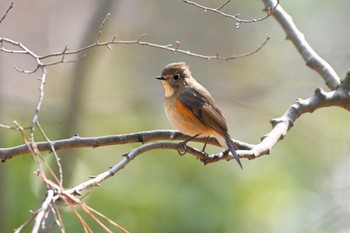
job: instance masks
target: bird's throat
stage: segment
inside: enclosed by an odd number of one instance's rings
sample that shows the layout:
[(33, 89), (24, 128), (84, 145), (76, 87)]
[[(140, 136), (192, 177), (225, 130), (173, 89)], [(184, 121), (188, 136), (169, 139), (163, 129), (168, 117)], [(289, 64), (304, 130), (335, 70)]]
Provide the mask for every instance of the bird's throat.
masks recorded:
[(169, 97), (173, 95), (174, 93), (174, 88), (171, 86), (170, 85), (168, 82), (164, 81), (162, 81), (162, 84), (165, 91), (165, 97)]

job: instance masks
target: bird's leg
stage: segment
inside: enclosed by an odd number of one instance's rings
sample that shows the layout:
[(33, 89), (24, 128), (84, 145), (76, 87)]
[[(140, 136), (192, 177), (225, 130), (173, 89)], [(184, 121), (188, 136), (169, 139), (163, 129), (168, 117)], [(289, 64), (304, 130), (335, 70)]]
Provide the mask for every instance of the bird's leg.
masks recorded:
[(207, 153), (205, 151), (208, 141), (210, 137), (211, 136), (207, 136), (205, 139), (205, 141), (202, 151), (203, 153)]
[(230, 152), (230, 151), (231, 150), (227, 149), (223, 151), (223, 156), (228, 156)]
[[(179, 155), (181, 155), (181, 156), (187, 153), (187, 146), (186, 144), (190, 141), (199, 136), (199, 134), (195, 134), (197, 135), (192, 136), (184, 141), (179, 143), (178, 146), (179, 144), (179, 148), (182, 148), (178, 150)], [(183, 151), (180, 150), (183, 149)]]

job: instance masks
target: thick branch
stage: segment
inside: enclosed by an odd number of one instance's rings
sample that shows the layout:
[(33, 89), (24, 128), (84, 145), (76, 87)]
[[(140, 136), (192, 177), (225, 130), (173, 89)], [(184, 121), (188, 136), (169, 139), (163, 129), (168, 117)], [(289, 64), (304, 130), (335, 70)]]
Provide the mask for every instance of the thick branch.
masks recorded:
[[(132, 150), (128, 153), (124, 155), (124, 157), (121, 161), (114, 165), (108, 170), (85, 182), (82, 183), (67, 191), (73, 194), (75, 193), (79, 193), (87, 189), (97, 186), (106, 179), (112, 176), (123, 168), (139, 155), (151, 150), (160, 149), (166, 149), (181, 150), (178, 143), (158, 142), (153, 142), (155, 143), (146, 144)], [(186, 152), (190, 154), (194, 155), (200, 159), (206, 159), (206, 153), (188, 146), (186, 148)]]
[[(277, 142), (285, 137), (288, 131), (302, 114), (315, 111), (317, 109), (325, 107), (336, 106), (341, 107), (350, 111), (350, 95), (348, 89), (343, 85), (339, 85), (335, 91), (327, 92), (317, 88), (314, 95), (307, 99), (299, 99), (293, 104), (289, 108), (281, 117), (271, 120), (273, 128), (267, 135), (263, 136), (262, 141), (258, 144), (254, 145), (234, 140), (240, 150), (237, 151), (240, 157), (252, 159), (269, 153), (273, 147)], [(94, 147), (132, 143), (142, 142), (143, 143), (160, 140), (185, 140), (189, 137), (177, 131), (159, 130), (154, 131), (149, 131), (129, 134), (98, 137), (83, 137), (75, 136), (71, 138), (49, 142), (40, 142), (36, 143), (37, 149), (41, 151), (50, 151), (53, 146), (57, 150), (72, 148), (90, 147)], [(0, 148), (0, 158), (3, 162), (13, 157), (29, 153), (28, 145), (24, 145), (8, 148)], [(230, 156), (226, 156), (222, 153), (213, 155), (199, 154), (198, 151), (186, 151), (190, 152), (206, 163), (214, 162), (222, 159), (231, 160)], [(145, 147), (137, 150), (142, 152), (155, 149), (179, 149), (177, 143), (159, 144), (155, 143), (149, 144)], [(213, 136), (208, 143), (215, 145), (219, 145)], [(204, 138), (196, 138), (192, 141), (205, 142)]]
[[(98, 137), (83, 137), (75, 136), (71, 138), (67, 139), (59, 140), (48, 142), (38, 142), (35, 144), (37, 149), (40, 151), (51, 151), (52, 145), (56, 151), (66, 149), (76, 148), (91, 147), (95, 148), (96, 147), (104, 146), (125, 144), (136, 143), (144, 143), (157, 140), (178, 140), (182, 141), (188, 139), (188, 136), (184, 135), (177, 131), (167, 130), (153, 130), (155, 131), (150, 131), (127, 134), (119, 135), (114, 135)], [(30, 153), (28, 146), (25, 144), (19, 146), (8, 148), (0, 148), (0, 160), (4, 162), (5, 161), (13, 157), (25, 154)], [(250, 148), (250, 145), (235, 140), (234, 142), (241, 148), (244, 149)], [(208, 144), (219, 145), (215, 138), (210, 138)], [(205, 139), (201, 138), (196, 138), (192, 141), (201, 142), (205, 142)]]
[[(292, 17), (279, 5), (275, 9), (273, 14), (275, 18), (280, 24), (284, 30), (286, 34), (288, 39), (292, 42), (306, 62), (307, 65), (321, 75), (325, 82), (328, 87), (333, 91), (340, 83), (340, 78), (331, 66), (314, 51), (310, 45), (306, 40), (304, 35), (299, 31), (297, 27), (294, 23)], [(266, 7), (270, 9), (272, 7), (276, 6), (276, 0), (263, 0)]]
[(313, 96), (307, 99), (298, 99), (295, 103), (291, 105), (288, 109), (281, 117), (271, 120), (273, 128), (267, 135), (263, 136), (262, 141), (258, 144), (254, 146), (251, 150), (237, 151), (238, 154), (242, 157), (247, 157), (252, 159), (261, 156), (265, 154), (269, 154), (274, 145), (276, 145), (278, 141), (283, 139), (286, 135), (288, 131), (293, 125), (296, 120), (303, 114), (307, 113), (311, 113), (316, 110), (321, 108), (335, 106), (341, 107), (349, 111), (350, 111), (350, 96), (349, 89), (345, 88), (344, 86), (340, 85), (335, 91), (327, 92), (317, 88)]
[[(79, 195), (83, 191), (100, 185), (103, 181), (112, 176), (123, 168), (139, 155), (144, 154), (145, 152), (157, 149), (171, 149), (179, 151), (184, 149), (179, 143), (161, 142), (150, 142), (157, 140), (185, 140), (189, 137), (176, 131), (148, 131), (138, 133), (122, 135), (100, 137), (88, 138), (83, 138), (78, 136), (68, 139), (50, 142), (41, 142), (36, 144), (36, 148), (41, 151), (48, 150), (53, 147), (57, 150), (69, 148), (88, 147), (93, 147), (140, 142), (147, 143), (136, 148), (125, 154), (121, 161), (114, 165), (106, 171), (101, 173), (95, 177), (72, 188), (65, 192), (70, 195)], [(304, 113), (312, 112), (320, 108), (332, 106), (338, 106), (346, 109), (350, 112), (350, 95), (346, 85), (339, 85), (335, 91), (330, 92), (326, 92), (320, 89), (316, 90), (313, 96), (307, 99), (299, 99), (293, 104), (288, 109), (281, 117), (272, 120), (273, 128), (268, 134), (264, 136), (259, 144), (255, 145), (246, 144), (238, 141), (233, 141), (238, 145), (239, 149), (237, 152), (241, 158), (253, 159), (269, 153), (277, 142), (285, 137), (288, 131), (296, 120)], [(222, 160), (230, 160), (234, 158), (231, 155), (225, 152), (209, 155), (202, 151), (188, 146), (186, 146), (186, 152), (195, 156), (206, 164), (213, 163)], [(22, 145), (17, 147), (0, 149), (0, 157), (3, 161), (17, 155), (29, 153), (28, 145)], [(219, 145), (215, 138), (210, 138), (209, 144)], [(196, 138), (194, 141), (204, 142), (206, 139)]]
[[(259, 144), (255, 145), (244, 144), (244, 143), (239, 144), (240, 149), (236, 152), (243, 158), (253, 159), (269, 153), (277, 142), (285, 137), (288, 131), (293, 125), (293, 124), (302, 114), (315, 111), (316, 109), (333, 106), (338, 106), (346, 109), (350, 112), (350, 95), (348, 89), (343, 86), (339, 86), (336, 91), (326, 92), (320, 89), (317, 89), (312, 97), (303, 100), (299, 99), (293, 104), (289, 108), (281, 117), (272, 120), (273, 128), (268, 134), (264, 136)], [(161, 142), (156, 142), (152, 143), (146, 144), (132, 150), (129, 153), (125, 154), (123, 159), (108, 170), (87, 181), (82, 183), (67, 191), (72, 194), (78, 194), (87, 189), (97, 186), (106, 179), (112, 176), (126, 166), (130, 162), (138, 156), (148, 151), (156, 149), (169, 149), (180, 150), (179, 144), (175, 143)], [(234, 158), (225, 152), (209, 155), (191, 147), (187, 147), (187, 153), (191, 154), (195, 156), (206, 164), (213, 163), (222, 160), (230, 160)], [(175, 131), (171, 132), (175, 137), (169, 137), (172, 139), (185, 139), (184, 135), (180, 134)], [(156, 131), (150, 132), (143, 132), (148, 134), (149, 138), (144, 138), (144, 140), (150, 140)], [(211, 138), (210, 143), (217, 144), (216, 139)], [(168, 131), (162, 131), (163, 136), (167, 136)], [(241, 142), (234, 141), (238, 144)], [(169, 139), (169, 138), (162, 138), (163, 139)]]

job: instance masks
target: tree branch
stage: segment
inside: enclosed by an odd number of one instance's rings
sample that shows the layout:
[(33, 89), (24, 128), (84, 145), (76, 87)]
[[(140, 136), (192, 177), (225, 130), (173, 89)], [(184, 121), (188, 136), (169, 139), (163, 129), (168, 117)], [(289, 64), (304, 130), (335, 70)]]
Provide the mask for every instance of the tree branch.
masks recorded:
[[(271, 120), (273, 127), (269, 133), (262, 137), (262, 141), (258, 144), (254, 145), (234, 140), (234, 142), (240, 149), (236, 152), (243, 158), (253, 159), (269, 153), (273, 147), (277, 142), (285, 137), (288, 131), (293, 125), (296, 120), (303, 114), (314, 111), (320, 108), (335, 106), (342, 107), (350, 112), (350, 96), (348, 87), (344, 85), (339, 85), (336, 90), (330, 92), (326, 92), (321, 89), (316, 89), (314, 95), (307, 99), (299, 99), (289, 107), (285, 113), (281, 117)], [(177, 131), (165, 130), (154, 130), (129, 134), (105, 136), (99, 137), (82, 137), (76, 136), (66, 139), (48, 142), (39, 142), (35, 144), (36, 148), (40, 151), (50, 151), (52, 147), (56, 150), (68, 149), (69, 148), (94, 147), (113, 145), (117, 145), (131, 143), (144, 143), (161, 140), (187, 140), (189, 137)], [(168, 149), (179, 150), (179, 143), (174, 143), (157, 142), (144, 145), (132, 151), (127, 155), (129, 160), (134, 158), (138, 155), (150, 150), (159, 149)], [(188, 147), (187, 152), (194, 155), (205, 163), (211, 163), (223, 159), (228, 160), (232, 159), (230, 155), (226, 155), (222, 152), (217, 154), (209, 155), (198, 150)], [(30, 152), (29, 147), (25, 144), (19, 146), (8, 148), (0, 148), (0, 158), (3, 162), (13, 157), (25, 154)], [(211, 137), (207, 143), (214, 145), (219, 145), (215, 138)], [(205, 142), (205, 138), (196, 138), (192, 141), (201, 142)], [(116, 170), (110, 170), (113, 174), (127, 164), (124, 160), (124, 165)]]
[(227, 1), (220, 6), (216, 8), (212, 8), (204, 6), (192, 1), (184, 0), (184, 4), (185, 3), (192, 5), (196, 7), (204, 10), (204, 12), (213, 12), (236, 21), (236, 27), (238, 28), (241, 23), (252, 23), (264, 20), (272, 15), (274, 9), (278, 3), (278, 1), (275, 6), (266, 11), (268, 13), (264, 16), (259, 18), (247, 19), (242, 19), (238, 17), (240, 16), (239, 14), (235, 15), (228, 14), (221, 11), (222, 8), (227, 5), (230, 1), (230, 0)]
[[(23, 70), (15, 67), (16, 70), (23, 73), (30, 74), (35, 73), (40, 68), (44, 68), (48, 66), (56, 65), (62, 63), (66, 63), (79, 61), (84, 55), (76, 60), (65, 60), (66, 56), (75, 55), (81, 54), (84, 51), (99, 47), (107, 47), (110, 49), (112, 45), (127, 45), (134, 44), (161, 49), (169, 51), (173, 53), (179, 53), (198, 58), (209, 60), (232, 60), (241, 58), (249, 56), (254, 54), (258, 52), (265, 46), (269, 39), (267, 35), (265, 39), (257, 48), (252, 51), (242, 54), (238, 55), (224, 56), (220, 56), (218, 52), (214, 55), (205, 55), (197, 53), (190, 52), (189, 50), (185, 50), (179, 49), (181, 43), (177, 41), (174, 48), (172, 44), (162, 45), (144, 41), (141, 40), (147, 35), (143, 33), (138, 39), (134, 40), (117, 40), (117, 37), (115, 36), (109, 41), (101, 42), (97, 41), (94, 43), (79, 49), (75, 50), (69, 50), (67, 46), (60, 52), (56, 52), (45, 55), (38, 55), (33, 52), (21, 43), (7, 38), (0, 37), (0, 51), (8, 53), (19, 54), (25, 54), (29, 55), (35, 59), (37, 66), (32, 70)], [(4, 43), (7, 43), (19, 47), (19, 50), (14, 50), (5, 48)], [(43, 62), (49, 58), (53, 58), (54, 57), (59, 57), (60, 59), (56, 61), (47, 63)]]
[[(335, 91), (327, 92), (317, 88), (314, 95), (307, 99), (299, 99), (287, 109), (287, 110), (281, 117), (271, 120), (273, 127), (269, 133), (262, 137), (262, 141), (255, 145), (240, 142), (235, 140), (234, 142), (238, 145), (239, 149), (237, 152), (241, 158), (255, 159), (263, 155), (269, 154), (273, 147), (286, 136), (288, 131), (293, 125), (296, 120), (302, 115), (306, 113), (311, 113), (316, 110), (324, 107), (337, 106), (350, 111), (350, 97), (349, 90), (341, 84)], [(148, 131), (138, 133), (122, 135), (88, 138), (75, 137), (68, 139), (52, 142), (56, 150), (68, 148), (87, 147), (94, 147), (118, 144), (141, 142), (145, 143), (157, 140), (187, 140), (189, 137), (176, 131)], [(122, 169), (138, 156), (148, 151), (158, 149), (170, 149), (178, 151), (182, 149), (180, 143), (161, 142), (152, 142), (141, 146), (132, 150), (128, 153), (116, 164), (106, 171), (99, 174), (91, 179), (76, 186), (65, 191), (72, 195), (78, 195), (83, 191), (100, 185), (103, 181), (112, 176)], [(234, 158), (231, 155), (225, 152), (209, 155), (197, 149), (187, 146), (186, 152), (193, 155), (206, 164), (214, 163), (220, 160), (230, 160)], [(48, 150), (49, 146), (47, 142), (37, 143), (38, 149), (44, 150)], [(219, 145), (213, 136), (209, 141), (210, 144)], [(4, 149), (0, 149), (0, 156), (3, 160), (5, 152)], [(193, 140), (199, 142), (204, 142), (205, 138), (197, 138)], [(8, 149), (13, 152), (24, 146), (22, 146)]]
[[(34, 58), (37, 64), (37, 67), (32, 71), (21, 70), (16, 67), (15, 68), (17, 71), (22, 72), (28, 74), (36, 72), (39, 69), (41, 69), (42, 73), (41, 77), (39, 78), (40, 82), (39, 91), (39, 96), (36, 108), (35, 109), (35, 113), (32, 120), (31, 133), (31, 140), (34, 141), (34, 132), (35, 126), (38, 120), (41, 107), (44, 97), (44, 86), (46, 82), (47, 73), (46, 64), (45, 64), (41, 61), (40, 57), (30, 50), (24, 45), (22, 43), (18, 42), (5, 38), (0, 37), (0, 51), (2, 51), (8, 53), (12, 53), (25, 54), (29, 55)], [(19, 48), (19, 50), (11, 50), (7, 49), (4, 47), (4, 43), (12, 44), (13, 45)]]
[(6, 17), (9, 12), (14, 6), (14, 2), (12, 1), (10, 5), (6, 11), (5, 13), (0, 20), (0, 25)]
[[(47, 142), (49, 141), (39, 142), (35, 143), (36, 148), (40, 151), (51, 151), (53, 147), (56, 151), (66, 149), (89, 147), (93, 147), (94, 148), (102, 146), (117, 145), (135, 143), (145, 143), (158, 140), (178, 140), (182, 141), (187, 139), (190, 137), (174, 130), (155, 130), (153, 131), (149, 131), (133, 133), (129, 134), (115, 135), (96, 137), (83, 137), (75, 136), (71, 138), (67, 139), (53, 141)], [(27, 145), (24, 144), (19, 146), (8, 148), (0, 148), (0, 160), (3, 162), (14, 157), (30, 153), (31, 152)], [(243, 143), (236, 140), (234, 142), (241, 148), (245, 149), (250, 148), (250, 144)], [(211, 137), (207, 143), (214, 145), (219, 145), (215, 138)], [(196, 138), (191, 141), (200, 142), (205, 142), (205, 138)], [(168, 149), (173, 149), (173, 146), (169, 146)]]
[[(271, 120), (273, 127), (271, 131), (267, 134), (263, 136), (261, 142), (258, 144), (251, 146), (251, 149), (243, 150), (238, 150), (237, 154), (242, 158), (254, 159), (264, 155), (269, 154), (274, 146), (287, 135), (287, 133), (297, 119), (302, 115), (306, 113), (311, 113), (316, 110), (321, 108), (335, 106), (341, 107), (349, 111), (350, 111), (350, 95), (349, 90), (342, 85), (340, 85), (335, 91), (327, 92), (317, 88), (313, 96), (307, 99), (298, 99), (295, 103), (291, 105), (288, 109), (281, 117), (277, 118)], [(223, 159), (229, 160), (233, 157), (225, 155), (221, 153), (209, 155), (205, 163), (206, 164), (213, 163)]]
[[(104, 224), (97, 219), (86, 205), (75, 197), (83, 191), (100, 185), (103, 181), (117, 173), (138, 156), (152, 150), (159, 149), (169, 149), (179, 151), (183, 150), (187, 153), (193, 155), (205, 164), (213, 163), (222, 160), (230, 160), (234, 158), (226, 151), (210, 155), (202, 151), (189, 146), (184, 147), (180, 144), (175, 142), (164, 142), (158, 140), (185, 140), (189, 137), (176, 131), (164, 130), (159, 130), (120, 135), (115, 135), (99, 137), (81, 137), (77, 136), (67, 139), (50, 141), (38, 123), (39, 112), (43, 101), (45, 80), (47, 75), (46, 67), (62, 63), (73, 62), (77, 60), (66, 60), (67, 56), (78, 55), (93, 48), (104, 46), (111, 49), (111, 45), (126, 44), (133, 44), (151, 47), (204, 59), (230, 60), (251, 55), (259, 51), (268, 41), (268, 37), (256, 50), (242, 55), (225, 57), (217, 55), (203, 55), (180, 49), (181, 42), (176, 41), (175, 47), (171, 45), (161, 45), (143, 41), (145, 34), (134, 40), (127, 41), (119, 40), (115, 36), (109, 41), (101, 42), (99, 41), (102, 30), (108, 19), (108, 14), (99, 29), (95, 43), (76, 50), (69, 50), (67, 46), (60, 52), (40, 56), (33, 52), (21, 43), (5, 38), (0, 37), (0, 52), (30, 55), (38, 65), (32, 70), (22, 70), (16, 67), (17, 71), (25, 73), (35, 73), (40, 69), (43, 73), (40, 80), (39, 98), (33, 118), (31, 130), (31, 141), (19, 146), (8, 148), (0, 148), (0, 158), (3, 162), (14, 157), (30, 153), (35, 154), (42, 151), (56, 152), (56, 151), (70, 148), (93, 147), (134, 143), (141, 143), (143, 144), (125, 154), (121, 160), (109, 169), (86, 181), (66, 190), (62, 186), (62, 171), (60, 180), (52, 181), (46, 177), (41, 166), (38, 173), (47, 186), (47, 195), (40, 208), (30, 220), (21, 226), (20, 230), (32, 221), (35, 221), (33, 231), (38, 231), (50, 210), (53, 214), (52, 204), (62, 199), (76, 214), (84, 227), (89, 227), (72, 205), (77, 204), (87, 213), (102, 227), (106, 230)], [(207, 11), (211, 11), (233, 19), (240, 23), (246, 23), (260, 21), (273, 14), (287, 34), (287, 38), (291, 40), (308, 65), (322, 76), (329, 88), (334, 91), (326, 92), (318, 88), (309, 99), (299, 99), (289, 107), (281, 117), (271, 120), (272, 130), (262, 138), (261, 142), (255, 145), (233, 140), (239, 149), (237, 153), (241, 158), (254, 159), (269, 153), (276, 144), (285, 137), (296, 120), (303, 114), (325, 107), (336, 106), (341, 107), (350, 111), (350, 97), (349, 93), (350, 73), (341, 85), (339, 77), (329, 64), (322, 59), (311, 47), (297, 28), (289, 15), (283, 10), (278, 1), (264, 0), (267, 10), (267, 16), (258, 19), (246, 20), (240, 19), (236, 16), (230, 16), (220, 10), (230, 2), (229, 0), (217, 8), (207, 8), (196, 3), (184, 0), (187, 3), (203, 9)], [(34, 142), (34, 126), (38, 127), (46, 139), (46, 142)], [(0, 124), (0, 127), (8, 129), (18, 129), (20, 126), (14, 127)], [(211, 137), (208, 143), (214, 145), (219, 145), (215, 138)], [(0, 21), (2, 22), (12, 7), (13, 2)], [(192, 141), (205, 142), (204, 138), (196, 138)], [(18, 50), (8, 49), (7, 45), (13, 45)], [(57, 58), (56, 61), (46, 62), (48, 58)], [(114, 226), (119, 227), (116, 223)]]
[(324, 80), (327, 86), (333, 91), (340, 83), (340, 78), (332, 67), (314, 51), (310, 45), (306, 40), (304, 34), (299, 31), (292, 18), (282, 7), (280, 4), (276, 7), (276, 1), (274, 0), (263, 0), (263, 1), (268, 9), (275, 6), (275, 9), (273, 14), (275, 18), (283, 28), (286, 34), (288, 40), (292, 42), (303, 58), (308, 66), (312, 69), (319, 73)]
[[(205, 55), (194, 53), (180, 49), (179, 48), (181, 43), (176, 40), (176, 46), (173, 48), (171, 44), (167, 45), (161, 45), (143, 41), (141, 41), (145, 36), (145, 34), (141, 35), (137, 40), (126, 41), (118, 40), (115, 35), (110, 41), (102, 42), (99, 41), (102, 30), (109, 18), (110, 14), (107, 14), (100, 26), (97, 35), (95, 43), (92, 44), (74, 51), (70, 51), (66, 45), (63, 51), (40, 56), (32, 51), (20, 42), (6, 38), (0, 37), (0, 52), (19, 54), (25, 54), (30, 56), (36, 61), (36, 67), (32, 70), (23, 70), (15, 66), (14, 68), (19, 72), (27, 74), (31, 74), (36, 72), (40, 69), (42, 72), (41, 78), (40, 76), (39, 96), (34, 115), (33, 116), (30, 136), (30, 140), (34, 143), (34, 134), (35, 126), (39, 119), (39, 114), (44, 98), (44, 88), (46, 81), (47, 73), (48, 75), (47, 68), (49, 66), (56, 65), (62, 63), (75, 62), (80, 60), (84, 55), (76, 60), (67, 60), (66, 57), (72, 55), (78, 55), (87, 50), (98, 47), (105, 46), (111, 50), (111, 45), (124, 44), (136, 44), (170, 51), (174, 53), (181, 53), (195, 57), (209, 60), (213, 59), (224, 60), (229, 60), (246, 57), (258, 52), (263, 48), (269, 39), (268, 35), (258, 48), (253, 51), (244, 54), (225, 57), (219, 56), (219, 54), (213, 55)], [(53, 58), (58, 57), (58, 61), (48, 62), (44, 62), (49, 58)], [(4, 46), (8, 44), (15, 46), (17, 50), (13, 49), (9, 49)], [(12, 3), (1, 20), (6, 17), (7, 14), (13, 6)]]
[[(144, 46), (156, 48), (169, 51), (173, 53), (179, 53), (198, 58), (209, 60), (227, 60), (225, 61), (237, 59), (249, 56), (254, 54), (261, 50), (265, 45), (269, 39), (268, 35), (263, 42), (257, 48), (252, 51), (243, 54), (237, 55), (225, 56), (221, 56), (217, 53), (214, 55), (207, 55), (196, 53), (190, 52), (189, 50), (185, 50), (179, 49), (181, 43), (176, 40), (175, 47), (171, 44), (164, 45), (143, 41), (142, 40), (147, 34), (142, 34), (138, 39), (134, 40), (117, 40), (117, 38), (115, 35), (110, 41), (100, 42), (96, 41), (96, 42), (90, 45), (84, 47), (77, 50), (66, 51), (65, 53), (60, 52), (52, 53), (46, 55), (40, 56), (40, 59), (45, 59), (53, 57), (60, 57), (64, 55), (70, 55), (79, 54), (87, 50), (98, 47), (103, 47), (105, 46), (111, 49), (111, 45), (120, 45), (124, 44), (125, 45), (136, 44)], [(1, 37), (0, 40), (1, 42)], [(47, 64), (50, 65), (52, 64)]]

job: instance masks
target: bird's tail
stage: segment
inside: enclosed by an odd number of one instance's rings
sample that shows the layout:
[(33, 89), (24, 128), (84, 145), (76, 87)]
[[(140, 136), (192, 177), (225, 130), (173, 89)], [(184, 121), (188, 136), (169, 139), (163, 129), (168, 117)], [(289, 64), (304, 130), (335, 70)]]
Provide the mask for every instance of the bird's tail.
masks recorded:
[(236, 147), (231, 139), (228, 137), (229, 138), (225, 138), (226, 143), (229, 149), (237, 162), (241, 168), (242, 170), (243, 168), (243, 167), (240, 161), (240, 159), (237, 153), (236, 152), (235, 147)]

